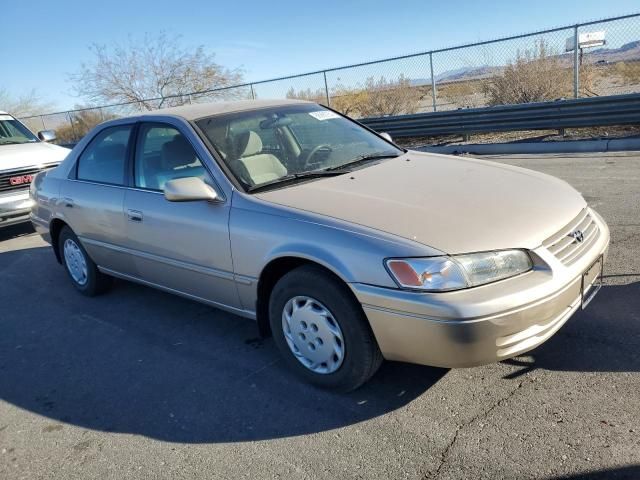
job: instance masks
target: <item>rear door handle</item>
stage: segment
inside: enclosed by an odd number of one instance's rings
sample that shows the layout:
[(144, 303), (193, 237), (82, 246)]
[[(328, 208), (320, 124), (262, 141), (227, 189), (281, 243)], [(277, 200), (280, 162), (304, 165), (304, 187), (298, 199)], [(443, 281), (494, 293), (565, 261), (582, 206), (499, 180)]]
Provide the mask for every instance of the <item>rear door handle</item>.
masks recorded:
[(74, 200), (72, 198), (66, 197), (63, 199), (64, 205), (65, 207), (69, 208), (73, 208), (74, 204)]
[(143, 214), (141, 211), (128, 209), (127, 212), (128, 219), (131, 221), (138, 222), (142, 222), (143, 220)]

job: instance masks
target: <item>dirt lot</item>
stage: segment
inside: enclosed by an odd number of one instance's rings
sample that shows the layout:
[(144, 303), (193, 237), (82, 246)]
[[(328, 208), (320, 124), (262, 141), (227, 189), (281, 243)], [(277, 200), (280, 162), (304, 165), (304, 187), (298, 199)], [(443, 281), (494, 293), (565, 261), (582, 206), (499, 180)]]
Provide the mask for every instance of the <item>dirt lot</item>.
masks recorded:
[(472, 369), (451, 370), (387, 363), (367, 386), (347, 396), (322, 392), (301, 383), (284, 369), (271, 340), (259, 340), (253, 322), (154, 290), (121, 281), (105, 296), (89, 299), (75, 293), (50, 250), (27, 226), (0, 231), (0, 479), (102, 478), (402, 478), (475, 479), (640, 478), (640, 156), (633, 154), (491, 158), (557, 175), (573, 184), (611, 225), (612, 241), (604, 288), (586, 311), (577, 313), (548, 343), (519, 359)]

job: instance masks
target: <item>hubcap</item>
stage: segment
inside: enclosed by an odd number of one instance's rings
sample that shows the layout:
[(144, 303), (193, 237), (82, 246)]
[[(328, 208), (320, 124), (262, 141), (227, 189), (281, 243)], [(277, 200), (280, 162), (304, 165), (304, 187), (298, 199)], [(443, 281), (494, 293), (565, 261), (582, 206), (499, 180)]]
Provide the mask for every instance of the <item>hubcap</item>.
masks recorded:
[(71, 276), (74, 281), (81, 286), (86, 284), (88, 278), (87, 273), (87, 267), (86, 260), (82, 251), (73, 239), (66, 239), (64, 245), (64, 256), (66, 265)]
[(315, 373), (328, 374), (335, 372), (341, 365), (344, 359), (345, 348), (342, 332), (338, 323), (328, 309), (320, 302), (310, 297), (304, 296), (297, 296), (292, 298), (285, 304), (282, 315), (282, 325), (285, 338), (292, 353), (304, 366)]

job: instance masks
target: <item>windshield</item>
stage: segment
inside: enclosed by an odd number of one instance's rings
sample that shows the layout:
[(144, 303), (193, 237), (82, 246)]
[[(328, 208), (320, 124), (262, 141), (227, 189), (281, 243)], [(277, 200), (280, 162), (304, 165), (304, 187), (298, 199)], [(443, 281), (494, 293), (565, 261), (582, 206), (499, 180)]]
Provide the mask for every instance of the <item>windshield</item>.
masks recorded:
[(36, 137), (23, 125), (15, 119), (9, 115), (0, 114), (0, 145), (14, 144), (31, 143), (38, 141)]
[(255, 190), (261, 186), (274, 185), (297, 181), (324, 173), (339, 174), (363, 165), (367, 162), (400, 155), (403, 151), (355, 123), (330, 110), (314, 104), (298, 104), (211, 117), (198, 120), (197, 124), (239, 181), (249, 190)]

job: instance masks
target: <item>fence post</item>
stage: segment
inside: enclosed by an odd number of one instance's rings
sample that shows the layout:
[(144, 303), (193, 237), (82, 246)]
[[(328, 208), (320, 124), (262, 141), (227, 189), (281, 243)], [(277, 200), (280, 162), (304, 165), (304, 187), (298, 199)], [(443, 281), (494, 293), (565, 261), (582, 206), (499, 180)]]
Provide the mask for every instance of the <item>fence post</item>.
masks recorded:
[(252, 99), (255, 100), (255, 94), (253, 84), (250, 84), (250, 88), (251, 94)]
[(41, 114), (40, 117), (42, 125), (43, 130), (46, 130), (46, 128), (43, 116)]
[(433, 108), (433, 112), (436, 112), (437, 109), (436, 104), (437, 97), (435, 96), (437, 95), (436, 90), (436, 81), (434, 77), (433, 60), (433, 52), (429, 52), (430, 72), (431, 79), (432, 95)]
[(578, 25), (575, 25), (574, 28), (574, 72), (574, 98), (579, 98), (579, 46)]
[(327, 106), (330, 107), (331, 105), (329, 93), (328, 88), (327, 80), (326, 75), (326, 71), (323, 71), (324, 84), (325, 88), (325, 93), (327, 102)]
[(79, 140), (79, 139), (76, 135), (75, 130), (72, 119), (71, 114), (69, 111), (66, 111), (69, 122), (71, 126), (73, 136), (75, 140)]

